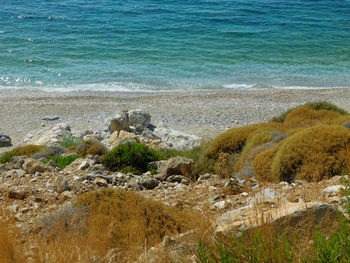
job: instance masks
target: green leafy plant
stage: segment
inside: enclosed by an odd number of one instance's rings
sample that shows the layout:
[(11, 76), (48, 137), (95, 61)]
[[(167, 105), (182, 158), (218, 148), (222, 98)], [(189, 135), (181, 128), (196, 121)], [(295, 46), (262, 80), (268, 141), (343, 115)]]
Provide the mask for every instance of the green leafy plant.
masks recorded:
[(44, 163), (48, 163), (51, 159), (52, 160), (56, 163), (59, 168), (63, 169), (68, 165), (72, 163), (74, 161), (80, 157), (77, 155), (71, 155), (69, 156), (53, 156), (48, 159), (49, 160), (44, 161)]
[(59, 142), (61, 146), (66, 147), (64, 148), (68, 148), (72, 146), (78, 146), (81, 142), (81, 138), (72, 136), (73, 135), (67, 135), (69, 136), (64, 135), (66, 136), (63, 136), (62, 141)]
[(127, 171), (131, 171), (131, 170), (135, 173), (142, 173), (147, 171), (150, 169), (149, 162), (161, 160), (162, 154), (159, 152), (140, 143), (126, 143), (116, 147), (106, 154), (105, 154), (103, 158), (103, 162), (104, 166), (113, 171), (120, 171), (122, 170)]
[(0, 163), (2, 163), (2, 164), (10, 161), (13, 155), (13, 154), (10, 153), (12, 152), (5, 152), (4, 154), (0, 156)]

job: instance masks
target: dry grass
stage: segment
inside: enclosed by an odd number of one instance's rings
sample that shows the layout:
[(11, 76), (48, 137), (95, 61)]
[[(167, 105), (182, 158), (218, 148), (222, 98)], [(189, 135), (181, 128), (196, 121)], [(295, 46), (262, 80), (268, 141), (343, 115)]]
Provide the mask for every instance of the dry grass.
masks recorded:
[[(193, 211), (189, 212), (176, 208), (164, 206), (158, 202), (144, 198), (135, 193), (118, 190), (106, 189), (84, 194), (78, 197), (75, 204), (66, 206), (59, 210), (42, 218), (37, 234), (33, 233), (27, 236), (22, 236), (23, 242), (18, 242), (18, 231), (13, 220), (0, 220), (0, 254), (1, 262), (21, 263), (28, 262), (28, 258), (31, 257), (31, 262), (36, 263), (50, 262), (54, 263), (73, 262), (108, 262), (107, 254), (114, 254), (114, 262), (128, 262), (136, 260), (144, 251), (160, 243), (166, 235), (171, 236), (193, 229), (197, 230), (191, 241), (196, 244), (197, 237), (208, 238), (210, 228), (208, 218)], [(164, 258), (168, 257), (165, 253)]]
[(0, 210), (0, 258), (2, 263), (8, 263), (25, 262), (25, 259), (23, 255), (23, 249), (18, 241), (17, 236), (18, 238), (18, 232), (16, 226), (15, 228), (15, 223), (13, 215), (11, 214), (2, 207)]

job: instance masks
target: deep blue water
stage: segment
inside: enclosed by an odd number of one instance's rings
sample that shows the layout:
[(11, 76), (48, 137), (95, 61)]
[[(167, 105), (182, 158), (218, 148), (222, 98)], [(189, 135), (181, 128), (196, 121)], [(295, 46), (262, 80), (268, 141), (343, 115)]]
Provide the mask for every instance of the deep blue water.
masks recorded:
[(258, 86), (263, 87), (350, 87), (350, 0), (237, 0), (181, 0), (171, 1), (141, 0), (137, 1), (103, 0), (0, 0), (0, 87), (54, 90), (60, 89), (83, 90), (154, 90), (187, 89)]

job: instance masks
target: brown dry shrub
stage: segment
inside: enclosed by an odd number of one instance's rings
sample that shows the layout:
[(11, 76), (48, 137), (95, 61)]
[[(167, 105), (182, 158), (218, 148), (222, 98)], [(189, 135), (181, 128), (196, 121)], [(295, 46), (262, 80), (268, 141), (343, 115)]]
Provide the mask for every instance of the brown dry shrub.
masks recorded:
[(24, 155), (30, 157), (34, 154), (37, 153), (38, 153), (44, 149), (45, 148), (44, 146), (34, 145), (27, 145), (25, 146), (17, 147), (12, 150), (11, 151), (10, 153), (14, 156), (20, 156)]
[(233, 177), (235, 164), (239, 156), (221, 152), (217, 160), (214, 165), (214, 170), (220, 177), (224, 178), (228, 178)]
[(302, 106), (293, 110), (289, 113), (285, 119), (284, 124), (286, 128), (301, 128), (314, 126), (319, 125), (329, 125), (333, 124), (334, 120), (344, 117), (340, 113), (328, 110), (316, 110), (306, 106)]
[(15, 221), (13, 216), (6, 211), (3, 206), (0, 210), (0, 261), (3, 263), (20, 263), (25, 262), (23, 251), (17, 238), (18, 232), (15, 225)]
[(221, 152), (228, 153), (237, 153), (241, 152), (250, 134), (261, 128), (272, 128), (283, 131), (284, 129), (283, 124), (275, 122), (269, 122), (267, 123), (255, 124), (237, 128), (233, 128), (221, 134), (212, 141), (207, 150), (207, 154), (212, 157), (217, 158)]
[(278, 178), (273, 178), (272, 175), (271, 169), (274, 158), (278, 150), (278, 146), (269, 149), (261, 152), (257, 154), (254, 160), (254, 170), (256, 174), (256, 177), (259, 182), (274, 182), (278, 181)]
[(105, 145), (96, 139), (90, 139), (86, 141), (83, 141), (80, 145), (76, 147), (75, 152), (76, 150), (77, 154), (83, 157), (84, 157), (89, 154), (101, 156), (107, 153), (109, 150)]
[[(12, 220), (4, 219), (1, 213), (4, 209), (0, 210), (0, 262), (11, 263), (26, 263), (30, 254), (32, 258), (32, 262), (36, 263), (49, 262), (55, 263), (76, 262), (98, 262), (103, 263), (112, 262), (134, 262), (143, 252), (160, 243), (166, 235), (171, 236), (191, 230), (195, 231), (188, 236), (188, 241), (193, 244), (197, 243), (198, 237), (209, 241), (213, 231), (209, 216), (203, 212), (182, 210), (178, 208), (165, 206), (160, 202), (145, 198), (138, 194), (121, 190), (106, 189), (98, 191), (91, 192), (78, 196), (76, 201), (42, 217), (38, 226), (38, 230), (22, 236), (16, 227), (14, 217), (6, 210), (6, 215)], [(106, 256), (113, 250), (116, 254), (116, 258), (112, 261)], [(169, 255), (164, 255), (164, 258), (169, 258)]]
[(258, 147), (256, 146), (260, 146), (269, 142), (278, 142), (286, 137), (286, 135), (282, 133), (282, 132), (270, 127), (265, 127), (257, 130), (249, 135), (240, 157), (235, 166), (235, 171), (239, 171), (246, 165), (250, 163), (259, 152), (265, 149), (267, 148), (265, 147)]
[(329, 126), (325, 125), (321, 126), (307, 128), (287, 138), (279, 148), (273, 161), (271, 169), (271, 175), (266, 174), (265, 177), (279, 178), (280, 181), (286, 181), (290, 182), (296, 179), (304, 179), (308, 181), (319, 181), (325, 178), (331, 177), (335, 175), (339, 175), (345, 170), (346, 166), (345, 155), (346, 157), (346, 150), (350, 142), (350, 130), (346, 128), (338, 126)]

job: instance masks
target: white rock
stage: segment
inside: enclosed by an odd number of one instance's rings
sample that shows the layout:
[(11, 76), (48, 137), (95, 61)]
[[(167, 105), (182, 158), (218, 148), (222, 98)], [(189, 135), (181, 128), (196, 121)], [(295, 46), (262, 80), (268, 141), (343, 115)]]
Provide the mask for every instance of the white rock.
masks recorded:
[(227, 203), (223, 200), (224, 201), (221, 201), (214, 203), (214, 207), (217, 209), (221, 209), (220, 210), (225, 208), (226, 204)]
[(199, 137), (194, 135), (188, 134), (184, 132), (164, 127), (158, 127), (154, 129), (154, 134), (157, 136), (164, 142), (172, 148), (175, 149), (180, 150), (184, 150), (191, 149), (199, 145), (201, 141)]
[(342, 185), (331, 185), (333, 186), (329, 186), (322, 190), (321, 193), (324, 195), (337, 194), (342, 190), (340, 189), (344, 189), (344, 186)]

